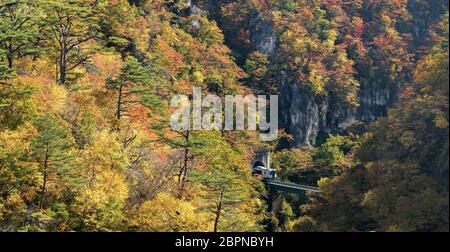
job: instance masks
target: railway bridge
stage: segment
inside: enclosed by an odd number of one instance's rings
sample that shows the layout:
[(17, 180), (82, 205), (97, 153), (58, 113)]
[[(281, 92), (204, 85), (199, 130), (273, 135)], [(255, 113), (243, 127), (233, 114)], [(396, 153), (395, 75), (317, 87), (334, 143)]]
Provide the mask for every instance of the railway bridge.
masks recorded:
[(304, 195), (304, 194), (315, 195), (319, 195), (320, 191), (318, 187), (309, 186), (309, 185), (298, 184), (287, 181), (283, 181), (277, 178), (276, 169), (271, 168), (270, 163), (270, 151), (266, 150), (260, 150), (256, 152), (254, 161), (252, 165), (253, 174), (261, 176), (270, 194), (269, 196), (268, 209), (271, 212), (278, 212), (281, 210), (282, 196), (283, 193), (288, 193)]

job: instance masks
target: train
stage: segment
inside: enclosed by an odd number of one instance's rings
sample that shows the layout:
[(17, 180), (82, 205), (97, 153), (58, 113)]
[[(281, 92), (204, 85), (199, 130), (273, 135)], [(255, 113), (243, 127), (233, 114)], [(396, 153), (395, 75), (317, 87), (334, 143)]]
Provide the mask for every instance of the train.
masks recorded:
[(261, 179), (275, 179), (277, 178), (276, 169), (273, 169), (262, 166), (256, 165), (258, 166), (254, 166), (252, 170), (252, 175), (255, 176), (259, 176), (263, 178)]

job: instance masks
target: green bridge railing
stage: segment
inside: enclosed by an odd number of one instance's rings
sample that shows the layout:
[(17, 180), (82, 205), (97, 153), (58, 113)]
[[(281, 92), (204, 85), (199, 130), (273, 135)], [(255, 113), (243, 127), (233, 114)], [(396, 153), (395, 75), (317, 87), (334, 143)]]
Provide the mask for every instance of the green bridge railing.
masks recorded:
[(301, 194), (307, 192), (315, 194), (319, 194), (320, 192), (319, 188), (306, 185), (302, 185), (278, 180), (271, 179), (267, 179), (263, 182), (267, 185), (272, 189), (279, 191), (290, 193)]

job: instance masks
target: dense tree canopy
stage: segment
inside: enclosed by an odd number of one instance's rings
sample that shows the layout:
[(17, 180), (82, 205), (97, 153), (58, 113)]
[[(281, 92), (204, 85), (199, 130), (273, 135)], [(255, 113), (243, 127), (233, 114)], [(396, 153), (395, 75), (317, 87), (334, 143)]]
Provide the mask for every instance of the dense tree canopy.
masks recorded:
[[(252, 0), (227, 1), (189, 0), (0, 0), (0, 231), (263, 231), (268, 229), (289, 231), (448, 231), (448, 154), (449, 119), (448, 110), (449, 87), (448, 56), (448, 1), (422, 0), (368, 1)], [(288, 148), (280, 142), (260, 143), (254, 131), (210, 131), (172, 130), (168, 123), (172, 110), (168, 105), (174, 95), (191, 95), (193, 86), (202, 88), (203, 94), (236, 95), (284, 92), (277, 85), (281, 78), (289, 85), (296, 85), (309, 97), (328, 106), (329, 124), (337, 124), (342, 112), (361, 110), (361, 92), (377, 88), (395, 90), (388, 107), (380, 107), (375, 96), (376, 115), (357, 122), (340, 135), (327, 132), (315, 147)], [(250, 165), (256, 150), (261, 148), (274, 149), (272, 158), (280, 179), (320, 187), (321, 195), (285, 195), (278, 213), (267, 213), (267, 192), (261, 180), (251, 175)], [(266, 33), (274, 40), (266, 41), (257, 36)]]

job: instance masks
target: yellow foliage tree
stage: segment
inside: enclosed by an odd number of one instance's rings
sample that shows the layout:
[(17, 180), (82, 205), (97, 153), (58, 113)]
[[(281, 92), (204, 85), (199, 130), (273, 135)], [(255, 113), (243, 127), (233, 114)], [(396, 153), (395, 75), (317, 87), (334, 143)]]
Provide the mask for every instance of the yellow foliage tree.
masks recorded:
[(136, 212), (131, 220), (130, 224), (139, 231), (154, 232), (196, 232), (208, 231), (212, 230), (212, 223), (209, 221), (208, 214), (196, 212), (196, 209), (194, 205), (186, 201), (177, 198), (167, 193), (160, 193), (152, 200), (144, 202)]

